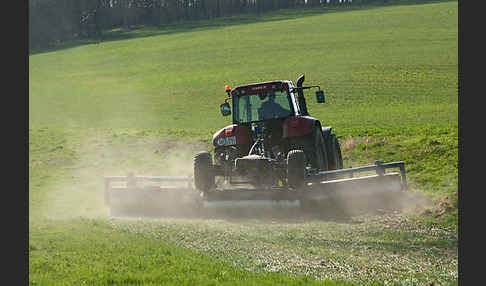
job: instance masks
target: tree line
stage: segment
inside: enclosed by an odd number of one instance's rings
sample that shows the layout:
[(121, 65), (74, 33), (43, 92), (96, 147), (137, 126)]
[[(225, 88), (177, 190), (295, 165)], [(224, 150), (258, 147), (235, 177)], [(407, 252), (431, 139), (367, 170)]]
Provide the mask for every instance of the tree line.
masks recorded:
[(289, 8), (306, 7), (319, 7), (323, 5), (332, 5), (353, 4), (367, 2), (383, 2), (387, 0), (82, 0), (29, 0), (29, 48), (42, 48), (56, 43), (79, 38), (100, 37), (105, 30), (123, 26), (128, 27), (136, 25), (150, 25), (157, 26), (191, 20), (210, 19), (247, 13), (257, 13)]

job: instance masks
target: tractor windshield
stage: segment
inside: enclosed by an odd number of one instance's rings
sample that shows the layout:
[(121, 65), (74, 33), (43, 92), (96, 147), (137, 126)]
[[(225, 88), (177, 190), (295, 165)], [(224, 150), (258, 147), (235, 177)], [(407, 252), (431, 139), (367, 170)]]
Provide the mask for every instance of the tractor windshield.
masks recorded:
[(236, 96), (235, 95), (233, 105), (235, 120), (240, 123), (246, 123), (272, 119), (288, 117), (293, 113), (287, 91), (283, 90), (284, 91), (275, 91), (263, 92), (255, 94)]

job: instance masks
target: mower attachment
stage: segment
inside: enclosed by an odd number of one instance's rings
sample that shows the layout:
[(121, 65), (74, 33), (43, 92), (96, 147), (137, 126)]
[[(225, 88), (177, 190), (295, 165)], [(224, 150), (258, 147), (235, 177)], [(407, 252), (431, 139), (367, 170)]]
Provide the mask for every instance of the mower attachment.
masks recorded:
[[(135, 176), (131, 173), (126, 176), (108, 176), (104, 177), (104, 182), (105, 186), (104, 193), (104, 203), (110, 207), (111, 215), (115, 216), (126, 215), (136, 215), (141, 214), (150, 216), (155, 215), (177, 213), (184, 211), (190, 211), (198, 206), (197, 199), (198, 195), (193, 186), (193, 178), (185, 177)], [(173, 182), (174, 186), (160, 186), (160, 183)]]
[[(331, 197), (353, 197), (368, 196), (377, 194), (382, 195), (393, 195), (397, 193), (408, 189), (407, 181), (403, 162), (384, 163), (376, 160), (374, 165), (351, 168), (327, 171), (308, 172), (306, 179), (309, 190), (306, 197), (311, 200), (325, 200)], [(358, 177), (354, 177), (355, 173), (365, 172), (376, 171), (376, 175), (369, 175)], [(388, 168), (400, 168), (400, 173), (393, 172), (385, 173)], [(350, 177), (344, 178), (345, 174)]]
[[(194, 188), (192, 177), (170, 177), (136, 176), (132, 174), (125, 176), (111, 176), (105, 177), (105, 189), (104, 194), (105, 204), (110, 206), (111, 216), (142, 216), (202, 215), (204, 209), (224, 209), (228, 211), (239, 209), (251, 212), (257, 209), (271, 209), (280, 212), (286, 212), (290, 209), (307, 209), (309, 205), (317, 206), (317, 211), (322, 210), (321, 203), (328, 204), (341, 200), (350, 202), (360, 198), (378, 201), (398, 195), (408, 189), (405, 171), (403, 162), (384, 163), (375, 160), (375, 165), (327, 171), (320, 171), (313, 169), (308, 169), (305, 178), (305, 187), (301, 190), (292, 190), (285, 186), (278, 186), (262, 188), (239, 186), (234, 186), (230, 188), (217, 188), (211, 191), (201, 193)], [(371, 171), (377, 172), (355, 178), (354, 174)], [(385, 173), (389, 168), (398, 168), (400, 172)], [(160, 186), (160, 183), (172, 182), (174, 186)]]
[(404, 165), (404, 162), (400, 161), (401, 162), (384, 163), (381, 161), (375, 161), (374, 165), (365, 166), (352, 168), (334, 170), (328, 171), (324, 171), (310, 172), (306, 180), (309, 182), (317, 182), (330, 179), (337, 176), (344, 175), (348, 174), (352, 179), (355, 173), (370, 171), (376, 171), (377, 176), (382, 176), (396, 174), (396, 173), (385, 174), (386, 169), (393, 168), (400, 168), (400, 190), (407, 190), (408, 188)]

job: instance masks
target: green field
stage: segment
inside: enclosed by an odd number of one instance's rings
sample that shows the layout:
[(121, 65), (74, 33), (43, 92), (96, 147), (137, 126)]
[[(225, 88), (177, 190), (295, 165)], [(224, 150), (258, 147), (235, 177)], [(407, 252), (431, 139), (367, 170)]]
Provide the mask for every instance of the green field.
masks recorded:
[[(457, 284), (458, 84), (458, 1), (447, 1), (431, 4), (399, 5), (335, 11), (319, 10), (282, 11), (258, 16), (249, 16), (128, 31), (111, 31), (112, 40), (29, 55), (29, 282), (33, 285), (116, 285), (121, 284), (172, 285), (256, 285), (334, 283), (314, 280), (325, 278), (357, 284), (440, 285)], [(411, 215), (398, 213), (350, 218), (344, 221), (329, 220), (288, 222), (204, 220), (158, 220), (150, 221), (111, 219), (103, 202), (103, 175), (125, 175), (129, 171), (149, 175), (179, 175), (191, 172), (192, 155), (199, 150), (211, 150), (211, 135), (230, 121), (220, 116), (218, 108), (224, 99), (224, 86), (279, 79), (295, 80), (302, 74), (306, 74), (306, 83), (320, 85), (326, 93), (327, 104), (318, 105), (310, 92), (308, 102), (310, 114), (320, 119), (323, 125), (332, 125), (342, 145), (345, 167), (371, 163), (375, 160), (404, 161), (413, 194), (424, 196), (432, 203)]]

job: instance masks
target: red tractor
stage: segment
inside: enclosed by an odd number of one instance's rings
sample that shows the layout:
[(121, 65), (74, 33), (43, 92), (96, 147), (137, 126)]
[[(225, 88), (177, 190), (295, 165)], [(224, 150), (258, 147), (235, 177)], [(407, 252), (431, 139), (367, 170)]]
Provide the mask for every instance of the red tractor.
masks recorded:
[[(174, 177), (136, 176), (132, 174), (125, 176), (105, 176), (104, 202), (110, 206), (112, 216), (152, 212), (159, 214), (182, 213), (186, 214), (201, 209), (231, 209), (235, 207), (242, 207), (246, 210), (263, 207), (286, 207), (320, 211), (327, 202), (333, 202), (337, 199), (379, 194), (379, 197), (388, 197), (408, 188), (403, 162), (384, 163), (376, 160), (374, 165), (343, 169), (340, 146), (331, 126), (323, 126), (319, 120), (308, 115), (304, 90), (317, 87), (316, 98), (318, 103), (325, 103), (324, 93), (319, 86), (303, 86), (304, 75), (297, 80), (296, 86), (290, 81), (273, 81), (239, 86), (233, 89), (226, 85), (227, 98), (220, 108), (223, 116), (232, 115), (232, 123), (215, 133), (213, 137), (214, 156), (209, 152), (200, 152), (194, 156), (194, 177)], [(387, 168), (399, 168), (401, 173), (386, 173)], [(376, 171), (376, 175), (354, 176), (358, 173)], [(187, 187), (176, 185), (178, 182), (190, 183)], [(172, 181), (173, 186), (158, 186)], [(216, 178), (223, 178), (222, 183), (216, 183)], [(229, 103), (231, 98), (232, 108)]]
[[(296, 86), (290, 81), (272, 81), (239, 86), (231, 90), (229, 86), (225, 86), (228, 97), (220, 107), (223, 116), (232, 115), (232, 124), (223, 128), (214, 134), (213, 138), (214, 150), (214, 160), (209, 152), (202, 152), (195, 155), (194, 168), (195, 187), (202, 191), (209, 191), (216, 187), (215, 176), (221, 176), (230, 184), (248, 183), (260, 187), (285, 186), (295, 190), (301, 189), (304, 185), (306, 175), (314, 172), (341, 169), (343, 165), (339, 142), (332, 130), (332, 126), (323, 126), (319, 120), (309, 115), (304, 94), (304, 89), (317, 88), (316, 97), (318, 103), (325, 103), (324, 92), (317, 86), (302, 86), (305, 78), (303, 74), (297, 81)], [(232, 112), (229, 102), (230, 98), (232, 102)]]

